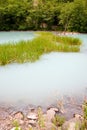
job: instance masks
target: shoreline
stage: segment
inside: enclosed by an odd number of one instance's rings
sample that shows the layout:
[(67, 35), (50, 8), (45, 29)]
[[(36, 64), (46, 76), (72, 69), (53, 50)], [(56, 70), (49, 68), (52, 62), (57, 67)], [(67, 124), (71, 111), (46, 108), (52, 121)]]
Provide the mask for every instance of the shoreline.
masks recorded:
[(43, 105), (39, 104), (37, 105), (35, 104), (31, 104), (27, 102), (28, 103), (24, 102), (14, 102), (16, 103), (11, 102), (7, 103), (8, 102), (0, 102), (0, 110), (2, 109), (7, 111), (8, 110), (14, 111), (14, 113), (18, 111), (21, 111), (25, 113), (25, 111), (29, 111), (27, 110), (32, 108), (37, 109), (39, 107), (41, 107), (45, 113), (47, 109), (50, 108), (54, 107), (58, 109), (59, 109), (59, 114), (63, 116), (67, 119), (70, 119), (75, 113), (76, 112), (80, 114), (82, 112), (82, 108), (81, 107), (83, 103), (86, 99), (85, 98), (83, 99), (77, 99), (73, 97), (67, 97), (69, 96), (65, 97), (64, 99), (61, 98), (55, 102), (50, 104), (49, 102), (48, 105), (44, 105), (43, 103)]
[(65, 34), (87, 34), (87, 33), (75, 32), (62, 31), (58, 31), (48, 30), (43, 31), (45, 30), (14, 30), (4, 31), (6, 30), (2, 31), (0, 29), (0, 32), (56, 32), (62, 34), (62, 33)]
[[(61, 128), (66, 126), (64, 125), (68, 122), (72, 123), (71, 122), (71, 120), (79, 117), (79, 119), (83, 117), (83, 115), (82, 104), (78, 104), (70, 99), (70, 101), (66, 103), (68, 104), (63, 104), (62, 101), (59, 101), (59, 106), (54, 105), (50, 105), (48, 108), (44, 108), (41, 106), (28, 105), (28, 104), (23, 106), (17, 107), (19, 106), (14, 107), (9, 105), (7, 106), (3, 104), (3, 106), (2, 107), (0, 103), (0, 130), (16, 130), (16, 128), (23, 128), (22, 129), (23, 130), (31, 130), (32, 127), (32, 130), (51, 130), (51, 128), (55, 128), (52, 130), (66, 130), (66, 128), (63, 129)], [(56, 119), (57, 115), (60, 121), (58, 122), (60, 123), (57, 127), (57, 122), (54, 121), (55, 118)], [(42, 125), (45, 124), (45, 126)], [(50, 127), (49, 129), (47, 128)], [(71, 130), (70, 128), (69, 130)], [(74, 130), (73, 128), (72, 130)], [(62, 129), (59, 129), (60, 128)]]

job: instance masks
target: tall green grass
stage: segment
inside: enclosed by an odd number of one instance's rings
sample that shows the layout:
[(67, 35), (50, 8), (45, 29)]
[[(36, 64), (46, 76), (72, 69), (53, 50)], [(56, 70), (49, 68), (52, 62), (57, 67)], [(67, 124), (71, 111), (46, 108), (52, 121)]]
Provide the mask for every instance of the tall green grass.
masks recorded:
[(56, 52), (79, 52), (80, 50), (81, 41), (80, 40), (76, 38), (60, 37), (48, 32), (40, 32), (37, 37), (30, 41), (21, 41), (17, 43), (13, 44), (11, 43), (0, 45), (0, 65), (3, 65), (15, 62), (21, 63), (28, 62), (33, 62), (39, 59), (40, 56), (45, 53)]

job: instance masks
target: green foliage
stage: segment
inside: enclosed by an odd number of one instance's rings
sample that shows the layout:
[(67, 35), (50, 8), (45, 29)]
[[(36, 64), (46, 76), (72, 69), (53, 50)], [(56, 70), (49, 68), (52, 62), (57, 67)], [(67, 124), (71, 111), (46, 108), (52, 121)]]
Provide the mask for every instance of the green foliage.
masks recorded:
[(86, 4), (86, 0), (81, 1), (83, 0), (76, 0), (73, 2), (64, 4), (64, 6), (65, 7), (61, 8), (61, 13), (59, 17), (60, 17), (60, 23), (63, 27), (65, 31), (67, 30), (71, 31), (82, 32), (87, 32), (87, 26), (86, 28), (87, 24), (87, 13)]
[(17, 120), (13, 120), (12, 123), (13, 126), (15, 127), (19, 127), (19, 122)]
[(40, 128), (44, 128), (45, 126), (45, 122), (41, 108), (39, 106), (38, 111), (38, 123)]
[(87, 102), (84, 102), (83, 107), (83, 120), (81, 126), (81, 130), (86, 130), (87, 128)]
[(63, 125), (64, 121), (65, 123), (65, 118), (58, 115), (56, 115), (52, 121), (54, 125), (58, 127)]
[(51, 0), (53, 1), (47, 0), (19, 0), (21, 1), (15, 0), (0, 0), (0, 30), (38, 30), (57, 30), (72, 31), (87, 32), (87, 1), (85, 0)]
[(51, 33), (46, 32), (42, 32), (37, 34), (39, 35), (31, 41), (21, 41), (17, 43), (13, 44), (7, 43), (9, 44), (6, 44), (0, 45), (0, 65), (3, 65), (15, 62), (21, 63), (28, 62), (33, 62), (39, 59), (40, 56), (45, 53), (56, 52), (60, 51), (61, 52), (78, 52), (80, 50), (80, 46), (81, 42), (80, 43), (79, 39), (75, 38), (61, 37), (54, 35)]
[(19, 127), (16, 127), (15, 130), (23, 130)]
[(29, 130), (33, 130), (32, 126), (30, 129), (29, 127)]
[(87, 104), (86, 101), (83, 105), (84, 119), (86, 119), (87, 121)]
[(81, 41), (77, 38), (67, 37), (61, 36), (63, 37), (58, 36), (60, 37), (57, 37), (57, 42), (62, 43), (66, 45), (66, 44), (69, 45), (81, 45)]

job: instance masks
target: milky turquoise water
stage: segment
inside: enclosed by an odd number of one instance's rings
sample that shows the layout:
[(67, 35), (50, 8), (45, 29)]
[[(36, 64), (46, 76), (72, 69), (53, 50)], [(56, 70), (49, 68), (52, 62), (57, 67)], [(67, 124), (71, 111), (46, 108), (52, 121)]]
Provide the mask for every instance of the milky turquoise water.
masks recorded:
[(19, 31), (12, 31), (10, 32), (0, 32), (0, 44), (5, 44), (3, 43), (8, 44), (10, 42), (14, 43), (19, 41), (22, 40), (30, 40), (34, 38), (35, 36), (36, 35), (32, 32), (25, 31), (27, 32), (22, 31), (18, 32)]
[[(86, 95), (87, 95), (87, 50), (87, 35), (85, 34), (72, 35), (72, 36), (82, 38), (80, 39), (84, 42), (81, 48), (81, 52), (77, 53), (54, 53), (46, 54), (40, 57), (40, 58), (41, 59), (34, 63), (15, 64), (11, 64), (1, 67), (0, 68), (0, 101), (3, 102), (17, 102), (22, 101), (34, 104), (49, 104), (55, 101), (60, 97), (65, 96), (63, 95), (82, 97), (82, 98)], [(21, 34), (22, 32), (14, 32), (16, 38), (14, 39), (14, 35), (10, 33), (7, 34), (3, 32), (3, 36), (1, 39), (2, 33), (1, 31), (0, 34), (0, 41), (5, 40), (6, 40), (6, 36), (4, 39), (4, 36), (8, 35), (8, 37), (13, 35), (13, 40), (17, 39), (18, 39), (17, 36), (19, 36), (23, 38), (23, 36), (27, 36), (27, 39), (34, 36), (34, 34), (30, 32), (24, 32), (23, 33), (22, 37)], [(11, 37), (11, 41), (12, 39), (12, 37)]]

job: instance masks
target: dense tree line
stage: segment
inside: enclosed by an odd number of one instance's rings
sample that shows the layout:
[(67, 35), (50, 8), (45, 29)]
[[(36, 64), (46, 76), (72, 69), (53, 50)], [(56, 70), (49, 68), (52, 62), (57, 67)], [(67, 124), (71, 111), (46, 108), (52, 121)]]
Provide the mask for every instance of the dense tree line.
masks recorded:
[(0, 0), (0, 30), (57, 30), (70, 31), (87, 32), (87, 0), (19, 0), (21, 1), (15, 0)]

